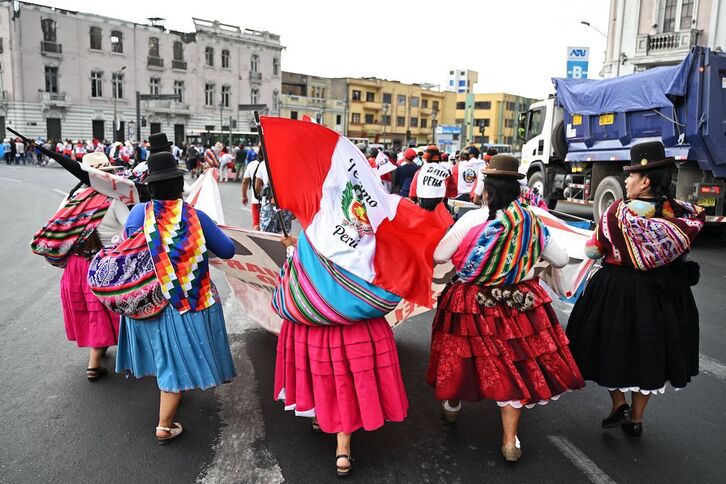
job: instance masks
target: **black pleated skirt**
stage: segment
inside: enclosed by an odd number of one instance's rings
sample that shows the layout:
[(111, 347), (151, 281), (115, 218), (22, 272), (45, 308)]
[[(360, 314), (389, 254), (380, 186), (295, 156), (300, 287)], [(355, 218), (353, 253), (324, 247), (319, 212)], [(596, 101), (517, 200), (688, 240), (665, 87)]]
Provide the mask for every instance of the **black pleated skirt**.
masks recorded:
[(682, 388), (698, 373), (699, 355), (699, 315), (691, 289), (698, 281), (699, 269), (697, 263), (678, 260), (670, 265), (649, 271), (641, 271), (624, 267), (605, 265), (595, 273), (573, 308), (566, 331), (573, 356), (585, 379), (609, 388), (636, 389), (645, 392), (663, 388), (668, 381), (674, 388)]

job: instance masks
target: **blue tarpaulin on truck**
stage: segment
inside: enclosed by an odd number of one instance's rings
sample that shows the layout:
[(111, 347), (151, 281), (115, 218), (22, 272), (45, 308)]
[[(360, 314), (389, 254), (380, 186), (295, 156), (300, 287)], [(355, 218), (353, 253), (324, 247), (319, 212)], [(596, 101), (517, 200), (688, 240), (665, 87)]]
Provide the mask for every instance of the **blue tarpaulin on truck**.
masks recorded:
[(571, 114), (595, 115), (618, 112), (629, 112), (674, 106), (666, 94), (679, 95), (685, 94), (685, 88), (688, 71), (679, 66), (656, 67), (646, 71), (620, 77), (600, 80), (552, 78), (556, 90), (557, 102)]

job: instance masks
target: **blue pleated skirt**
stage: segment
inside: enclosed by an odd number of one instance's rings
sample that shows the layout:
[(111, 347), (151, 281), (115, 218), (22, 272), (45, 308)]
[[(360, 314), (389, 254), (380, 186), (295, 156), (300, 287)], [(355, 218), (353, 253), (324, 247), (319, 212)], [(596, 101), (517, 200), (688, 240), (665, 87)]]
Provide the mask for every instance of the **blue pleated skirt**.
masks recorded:
[(137, 320), (125, 317), (121, 317), (116, 365), (116, 372), (127, 372), (139, 378), (147, 376), (156, 376), (159, 389), (166, 392), (177, 392), (194, 389), (206, 389), (232, 380), (236, 375), (232, 358), (221, 305), (218, 303), (206, 309), (196, 312), (189, 311), (181, 314), (170, 304), (157, 319), (149, 320)]

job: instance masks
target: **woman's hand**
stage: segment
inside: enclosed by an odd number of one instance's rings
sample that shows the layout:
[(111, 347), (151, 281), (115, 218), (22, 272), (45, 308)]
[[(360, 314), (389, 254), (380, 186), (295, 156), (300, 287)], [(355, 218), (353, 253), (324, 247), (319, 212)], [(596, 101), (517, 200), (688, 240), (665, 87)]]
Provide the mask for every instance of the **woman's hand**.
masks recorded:
[(286, 247), (290, 247), (295, 245), (295, 238), (291, 236), (286, 236), (288, 237), (283, 236), (280, 240), (282, 244)]

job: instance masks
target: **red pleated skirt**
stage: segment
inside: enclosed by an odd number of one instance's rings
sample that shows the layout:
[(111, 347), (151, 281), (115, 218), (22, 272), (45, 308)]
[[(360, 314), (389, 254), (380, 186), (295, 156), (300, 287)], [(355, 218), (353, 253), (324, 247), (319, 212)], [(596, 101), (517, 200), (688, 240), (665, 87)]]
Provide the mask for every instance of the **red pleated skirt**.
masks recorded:
[(408, 401), (402, 379), (395, 342), (391, 328), (384, 319), (380, 318), (343, 326), (307, 326), (284, 321), (280, 332), (277, 349), (274, 392), (275, 400), (284, 400), (286, 410), (294, 410), (298, 416), (316, 416), (321, 429), (328, 433), (344, 432), (349, 433), (361, 428), (370, 431), (381, 427), (385, 421), (403, 422), (407, 414)]
[(529, 406), (558, 398), (564, 392), (584, 387), (583, 378), (569, 350), (567, 337), (559, 324), (548, 295), (535, 278), (508, 288), (510, 292), (518, 291), (523, 295), (532, 294), (527, 308), (492, 298), (491, 289), (474, 284), (455, 283), (447, 287), (441, 295), (433, 324), (431, 350), (427, 382), (434, 387), (436, 399), (477, 401), (483, 399), (496, 400), (500, 405)]
[(113, 312), (100, 302), (91, 291), (87, 281), (87, 275), (90, 261), (76, 254), (71, 254), (68, 258), (61, 280), (60, 289), (63, 314), (67, 339), (76, 342), (79, 347), (101, 348), (116, 345), (118, 340), (119, 322), (120, 316)]

